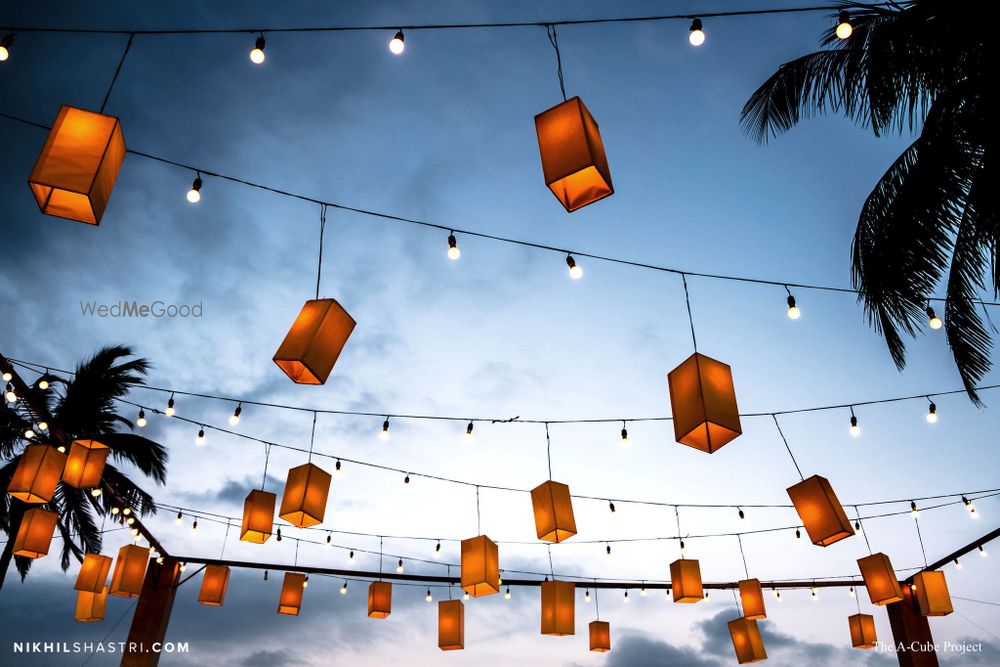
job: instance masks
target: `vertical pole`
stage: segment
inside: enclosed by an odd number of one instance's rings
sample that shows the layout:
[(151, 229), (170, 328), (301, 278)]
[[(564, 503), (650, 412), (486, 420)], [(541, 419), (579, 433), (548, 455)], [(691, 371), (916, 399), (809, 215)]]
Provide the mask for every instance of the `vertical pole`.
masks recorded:
[(886, 606), (892, 632), (897, 657), (900, 667), (938, 667), (939, 663), (934, 648), (934, 643), (927, 618), (922, 615), (912, 592), (910, 584), (904, 583), (902, 589), (904, 600)]
[(124, 667), (155, 667), (158, 663), (160, 652), (153, 650), (163, 643), (173, 604), (179, 572), (179, 563), (175, 558), (165, 557), (162, 564), (158, 564), (152, 558), (147, 569), (138, 603), (134, 614), (120, 665)]

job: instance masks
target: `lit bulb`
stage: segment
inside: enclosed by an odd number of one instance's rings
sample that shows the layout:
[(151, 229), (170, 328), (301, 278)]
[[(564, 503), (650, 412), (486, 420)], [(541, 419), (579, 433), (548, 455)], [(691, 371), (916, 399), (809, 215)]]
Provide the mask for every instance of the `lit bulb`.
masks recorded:
[(936, 405), (930, 401), (928, 413), (926, 417), (927, 422), (932, 424), (938, 422), (938, 417), (936, 411)]
[(308, 587), (309, 581), (308, 574), (303, 580), (302, 587), (304, 588)]
[(355, 555), (353, 550), (351, 550), (348, 555), (347, 559), (349, 563), (353, 563), (355, 559)]
[(185, 571), (187, 567), (187, 563), (185, 562), (181, 562), (179, 566), (179, 570), (180, 572), (184, 572)]
[(175, 519), (175, 524), (179, 526), (182, 522), (183, 518), (182, 512), (178, 511), (177, 515)]
[(850, 597), (855, 597), (855, 593), (853, 585), (852, 587), (850, 587), (848, 592)]
[(692, 46), (699, 46), (703, 44), (705, 40), (705, 34), (703, 30), (702, 21), (697, 18), (692, 21), (689, 34), (689, 41)]
[(195, 440), (196, 445), (199, 446), (203, 445), (205, 442), (205, 433), (203, 428), (199, 430), (199, 431)]
[(198, 525), (197, 520), (195, 519), (192, 524), (191, 532), (193, 533), (197, 533)]
[(13, 34), (6, 34), (0, 41), (0, 62), (8, 60), (10, 54), (10, 50), (13, 40)]
[(341, 477), (342, 473), (342, 465), (340, 460), (338, 459), (336, 462), (335, 467), (335, 471), (334, 476), (338, 478)]
[(836, 35), (839, 39), (844, 40), (848, 39), (853, 32), (853, 27), (850, 22), (849, 14), (845, 11), (841, 11), (838, 20), (838, 24), (836, 27)]
[(795, 298), (790, 295), (787, 298), (787, 302), (788, 306), (787, 311), (787, 315), (789, 319), (796, 320), (800, 318), (801, 312), (799, 308), (797, 307)]
[(38, 388), (43, 391), (48, 389), (50, 385), (49, 381), (44, 375), (38, 382)]
[(199, 202), (201, 198), (200, 191), (202, 184), (202, 180), (200, 177), (196, 177), (193, 182), (191, 188), (186, 194), (187, 201), (193, 204)]
[(8, 402), (13, 403), (17, 401), (17, 396), (13, 389), (12, 384), (8, 383), (5, 390), (5, 397)]
[(13, 377), (12, 373), (8, 371), (4, 371), (2, 375), (2, 378), (3, 382), (10, 382), (13, 378)]
[(462, 599), (467, 602), (470, 598), (470, 596), (468, 592), (465, 592), (463, 595)]
[(585, 592), (585, 600), (586, 604), (591, 602), (591, 597), (589, 591), (589, 590), (588, 588)]
[(40, 421), (38, 424), (39, 430), (43, 431), (47, 431), (48, 429), (48, 423), (45, 421)]
[(61, 453), (65, 453), (67, 451), (66, 450), (65, 446), (61, 445), (58, 448), (57, 446), (57, 451)]
[(435, 559), (439, 559), (441, 554), (441, 544), (442, 543), (438, 542), (433, 553), (433, 558)]
[(647, 596), (647, 592), (645, 588), (643, 586), (640, 590), (640, 595), (641, 597), (645, 597)]
[(583, 272), (582, 268), (577, 265), (572, 255), (567, 255), (566, 262), (569, 269), (569, 274), (572, 279), (579, 279), (583, 277)]
[(817, 588), (813, 587), (811, 590), (811, 593), (813, 601), (816, 602), (818, 601)]
[(428, 602), (432, 602), (433, 598), (430, 590), (428, 588), (424, 599)]
[(127, 507), (122, 511), (123, 515), (127, 516), (131, 514), (131, 509)]
[(461, 257), (461, 252), (457, 245), (457, 241), (454, 234), (450, 234), (448, 238), (448, 245), (449, 247), (447, 253), (448, 257), (452, 260), (457, 260)]
[(932, 307), (928, 306), (926, 310), (928, 317), (928, 325), (932, 330), (936, 330), (940, 329), (943, 325), (942, 320), (936, 315), (934, 310)]
[(623, 426), (620, 433), (623, 446), (626, 446), (628, 443), (628, 432), (623, 422)]
[(118, 507), (112, 507), (111, 512), (112, 515), (117, 515), (120, 511)]
[(963, 567), (958, 558), (955, 558), (954, 561), (955, 568), (960, 571)]
[(389, 421), (388, 416), (383, 423), (382, 428), (379, 434), (380, 439), (385, 440), (389, 439)]
[(341, 587), (340, 590), (340, 594), (342, 595), (346, 595), (348, 591), (348, 585), (346, 581), (345, 581)]
[(126, 521), (127, 525), (131, 526), (135, 524), (135, 518), (130, 516), (129, 516), (127, 520)]
[(93, 488), (91, 492), (92, 497), (100, 497), (103, 493), (102, 489), (98, 488)]
[(164, 557), (162, 556), (160, 556), (156, 558), (156, 563), (162, 565), (164, 561)]
[(234, 413), (229, 417), (229, 421), (230, 425), (235, 426), (239, 424), (241, 413), (242, 412), (241, 405), (238, 405), (235, 409)]
[(983, 545), (979, 545), (978, 548), (980, 556), (980, 557), (984, 558), (988, 557), (988, 553), (985, 549)]
[(467, 440), (473, 440), (473, 435), (474, 425), (472, 421), (470, 421), (467, 426), (465, 435)]
[(171, 396), (168, 401), (167, 406), (164, 412), (165, 416), (171, 417), (175, 415), (176, 411), (174, 406), (175, 404), (173, 396)]
[(400, 30), (393, 37), (389, 44), (389, 50), (395, 55), (401, 55), (405, 49), (404, 38), (403, 32)]
[(911, 500), (910, 507), (911, 511), (911, 515), (914, 519), (918, 519), (919, 515), (919, 511), (918, 510), (915, 502)]
[(509, 586), (508, 586), (505, 591), (504, 595), (504, 599), (509, 600), (511, 599), (511, 594)]
[(399, 559), (396, 568), (396, 572), (399, 573), (403, 573), (404, 571), (404, 565), (402, 559)]
[(978, 514), (974, 505), (969, 499), (962, 495), (962, 501), (969, 513), (972, 518), (978, 518)]
[(141, 428), (145, 427), (148, 423), (143, 409), (140, 409), (138, 417), (136, 423), (137, 427)]
[(629, 594), (627, 590), (626, 590), (624, 594), (624, 602), (627, 603), (629, 602)]
[(856, 416), (852, 415), (850, 419), (850, 426), (849, 431), (852, 436), (856, 437), (860, 435), (860, 428)]
[(25, 439), (30, 439), (34, 438), (35, 434), (34, 430), (30, 428), (29, 428), (25, 430), (24, 435)]
[(266, 56), (264, 52), (265, 40), (262, 35), (256, 39), (254, 50), (253, 48), (248, 56), (252, 62), (257, 65), (262, 64), (265, 60)]

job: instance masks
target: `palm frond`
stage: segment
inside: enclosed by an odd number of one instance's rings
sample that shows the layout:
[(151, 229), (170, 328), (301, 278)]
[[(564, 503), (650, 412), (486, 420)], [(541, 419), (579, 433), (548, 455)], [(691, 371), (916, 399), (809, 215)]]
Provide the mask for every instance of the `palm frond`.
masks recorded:
[(124, 502), (144, 516), (156, 513), (156, 508), (152, 496), (137, 485), (126, 475), (110, 463), (105, 465), (103, 480), (111, 486)]
[(91, 358), (79, 365), (73, 378), (67, 383), (64, 394), (54, 412), (54, 416), (63, 429), (75, 436), (97, 436), (112, 432), (120, 425), (131, 427), (131, 422), (116, 413), (115, 399), (123, 397), (134, 386), (143, 384), (144, 377), (151, 365), (144, 359), (121, 360), (132, 355), (130, 348), (122, 346), (109, 346), (100, 350)]

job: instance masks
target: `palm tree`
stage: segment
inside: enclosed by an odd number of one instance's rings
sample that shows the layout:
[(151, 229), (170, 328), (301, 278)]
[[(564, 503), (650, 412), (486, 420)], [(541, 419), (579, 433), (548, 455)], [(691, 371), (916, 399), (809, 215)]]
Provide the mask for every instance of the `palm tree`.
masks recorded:
[[(133, 387), (142, 385), (150, 364), (144, 359), (125, 359), (133, 355), (128, 347), (114, 346), (104, 348), (78, 366), (71, 380), (48, 377), (49, 389), (41, 390), (37, 382), (32, 389), (69, 439), (97, 439), (109, 447), (111, 459), (104, 468), (103, 478), (127, 504), (142, 515), (152, 514), (156, 509), (151, 496), (114, 465), (110, 461), (129, 463), (160, 485), (165, 482), (168, 454), (163, 446), (144, 437), (117, 430), (122, 427), (132, 429), (134, 424), (116, 412), (116, 399), (125, 395)], [(60, 482), (51, 501), (42, 506), (58, 513), (58, 531), (61, 538), (61, 565), (63, 570), (70, 568), (71, 556), (79, 562), (85, 553), (100, 553), (103, 535), (96, 519), (110, 512), (114, 500), (107, 493), (95, 498), (88, 490), (77, 489)], [(0, 489), (6, 490), (20, 459), (26, 429), (35, 425), (29, 406), (19, 401), (7, 409), (0, 409), (0, 460), (6, 461), (0, 469)], [(3, 492), (0, 504), (0, 527), (9, 537), (0, 558), (0, 588), (3, 583), (12, 558), (13, 544), (23, 513), (29, 506)], [(31, 566), (31, 558), (15, 557), (15, 563), (23, 581)]]
[(971, 0), (914, 0), (877, 8), (846, 4), (854, 34), (840, 40), (832, 27), (821, 36), (821, 50), (784, 64), (747, 100), (740, 117), (744, 130), (761, 144), (792, 128), (800, 119), (827, 112), (840, 113), (879, 136), (889, 132), (919, 131), (919, 135), (886, 172), (870, 194), (861, 210), (852, 250), (853, 281), (870, 323), (882, 333), (897, 368), (905, 367), (904, 333), (912, 337), (928, 321), (929, 297), (943, 280), (945, 285), (944, 318), (948, 342), (969, 397), (978, 404), (976, 385), (990, 368), (991, 339), (976, 306), (986, 308), (979, 295), (989, 281), (996, 296), (1000, 287), (1000, 266), (995, 262), (1000, 229), (996, 197), (998, 178), (995, 132), (987, 126), (998, 110), (995, 78), (996, 46), (988, 47), (994, 29), (988, 3)]

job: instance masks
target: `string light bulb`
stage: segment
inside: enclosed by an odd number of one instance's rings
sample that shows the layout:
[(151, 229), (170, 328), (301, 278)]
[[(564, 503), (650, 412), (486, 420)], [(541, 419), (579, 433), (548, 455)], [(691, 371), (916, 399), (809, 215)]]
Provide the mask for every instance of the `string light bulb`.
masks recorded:
[(629, 598), (629, 593), (627, 589), (624, 594), (624, 602), (627, 603), (631, 600)]
[(779, 603), (782, 601), (780, 590), (775, 590), (775, 597)]
[(447, 255), (449, 259), (454, 260), (458, 260), (461, 255), (461, 251), (457, 245), (457, 240), (453, 232), (448, 236), (448, 248)]
[(340, 476), (341, 478), (342, 469), (342, 465), (340, 460), (338, 459), (335, 464), (335, 476), (339, 478)]
[(473, 440), (473, 435), (474, 425), (472, 421), (470, 421), (467, 426), (465, 434), (467, 440)]
[(627, 427), (626, 429), (626, 424), (623, 420), (623, 425), (620, 433), (623, 446), (627, 446), (629, 441)]
[(433, 602), (433, 597), (429, 588), (426, 590), (425, 601), (429, 602)]
[(281, 540), (282, 542), (282, 536), (281, 529), (279, 526), (276, 531), (276, 540), (280, 542)]
[(968, 498), (963, 495), (961, 499), (967, 510), (972, 518), (980, 518), (973, 503)]
[(583, 277), (583, 269), (577, 265), (575, 260), (572, 255), (567, 255), (566, 259), (566, 263), (569, 269), (569, 274), (572, 279), (577, 280)]
[(38, 427), (40, 431), (48, 431), (48, 423), (45, 421), (41, 421), (38, 423)]
[(175, 401), (172, 393), (169, 399), (168, 398), (167, 406), (164, 412), (165, 416), (171, 417), (176, 414), (175, 405)]
[(609, 501), (609, 509), (612, 514), (616, 513), (616, 508), (613, 502), (614, 501)]
[(606, 547), (606, 554), (607, 556), (611, 556), (612, 552), (610, 544), (607, 544)]
[(938, 416), (936, 410), (936, 404), (932, 401), (930, 401), (928, 409), (928, 413), (926, 416), (926, 422), (933, 424), (938, 421)]
[(853, 586), (852, 585), (849, 589), (848, 593), (851, 598), (855, 597), (855, 591)]
[(0, 62), (8, 60), (10, 55), (10, 51), (13, 41), (13, 34), (9, 33), (0, 40)]
[(120, 510), (118, 507), (112, 507), (111, 512), (112, 515), (115, 516), (118, 514), (119, 514)]
[(402, 559), (400, 558), (397, 563), (396, 570), (397, 573), (403, 573), (405, 568), (404, 569), (404, 564)]
[(37, 384), (38, 389), (43, 391), (47, 390), (50, 386), (49, 377), (47, 373), (42, 375)]
[(399, 30), (394, 36), (389, 43), (389, 51), (395, 55), (399, 55), (403, 53), (405, 49), (405, 38), (402, 30)]
[(176, 525), (180, 525), (182, 523), (183, 519), (183, 515), (181, 511), (178, 511), (178, 512), (175, 519), (175, 523)]
[(689, 43), (693, 46), (701, 46), (705, 40), (705, 36), (701, 19), (695, 18), (692, 22), (689, 32)]
[(131, 512), (132, 512), (130, 508), (127, 507), (122, 511), (123, 515), (127, 516), (131, 514)]
[(183, 573), (186, 569), (187, 567), (187, 563), (182, 561), (179, 565), (179, 571)]
[(849, 432), (852, 436), (857, 437), (859, 436), (861, 431), (859, 426), (857, 417), (853, 413), (853, 408), (852, 413), (850, 419), (850, 423)]
[(332, 546), (332, 536), (329, 532), (326, 538), (326, 546), (329, 548), (333, 547)]
[(818, 602), (817, 587), (812, 587), (811, 592), (812, 598), (814, 602)]
[(435, 548), (433, 555), (434, 560), (435, 559), (439, 559), (441, 554), (441, 545), (440, 541), (438, 541)]
[(15, 403), (18, 399), (18, 398), (11, 384), (8, 382), (5, 389), (5, 399), (10, 403)]
[(135, 524), (135, 518), (131, 516), (129, 516), (126, 521), (127, 525), (131, 526)]
[(340, 594), (342, 595), (346, 595), (348, 591), (348, 584), (346, 580), (340, 588)]
[(309, 582), (309, 578), (307, 574), (303, 580), (302, 587), (304, 588), (308, 587)]
[(800, 318), (801, 314), (800, 310), (797, 306), (795, 297), (789, 294), (787, 298), (787, 317), (792, 320), (796, 320)]
[(195, 444), (198, 446), (204, 445), (205, 441), (205, 434), (204, 429), (202, 426), (199, 431), (195, 440)]
[(929, 306), (925, 309), (928, 316), (928, 326), (933, 330), (938, 330), (942, 328), (943, 324), (942, 320), (936, 315), (934, 309)]
[(9, 371), (4, 371), (2, 374), (2, 378), (3, 382), (10, 382), (13, 378), (13, 374)]
[(262, 64), (266, 59), (266, 55), (264, 51), (265, 45), (265, 40), (262, 33), (256, 40), (254, 48), (250, 51), (249, 56), (251, 62), (258, 65)]
[(35, 432), (32, 428), (28, 427), (24, 432), (24, 438), (29, 439), (33, 439), (35, 436)]
[(916, 501), (911, 501), (910, 505), (910, 509), (911, 515), (915, 520), (919, 518), (919, 511), (915, 502)]
[(264, 581), (268, 581), (269, 577), (268, 570), (265, 570), (264, 572), (263, 579)]
[(988, 553), (985, 549), (983, 545), (979, 545), (978, 548), (979, 553), (980, 557), (984, 558), (988, 557)]
[(235, 408), (233, 415), (229, 416), (229, 421), (230, 425), (235, 426), (239, 424), (240, 419), (242, 410), (241, 403)]
[(462, 599), (467, 602), (470, 598), (468, 591), (467, 593), (466, 591), (463, 595)]
[(589, 591), (589, 589), (585, 589), (585, 600), (586, 604), (591, 602), (591, 597)]
[(67, 451), (66, 450), (65, 446), (61, 445), (58, 448), (57, 446), (57, 451), (61, 453), (65, 453)]
[(511, 598), (511, 592), (509, 586), (505, 589), (504, 598), (506, 600), (510, 600)]
[(353, 563), (355, 559), (355, 555), (353, 550), (350, 550), (348, 555), (347, 560), (349, 563)]
[(740, 508), (738, 508), (738, 516), (740, 521), (742, 522), (746, 522), (746, 516), (744, 511)]
[(136, 423), (136, 427), (143, 428), (148, 424), (145, 414), (144, 409), (140, 408), (138, 416)]
[(839, 13), (838, 22), (835, 32), (837, 37), (842, 40), (848, 39), (853, 34), (853, 27), (850, 21), (850, 17), (848, 11), (842, 11)]
[(198, 175), (193, 181), (191, 188), (186, 194), (186, 198), (189, 203), (195, 204), (199, 202), (201, 198), (200, 190), (202, 186), (202, 179)]
[(956, 570), (961, 570), (963, 567), (958, 558), (957, 557), (954, 559), (954, 563)]
[(407, 473), (404, 478), (403, 483), (404, 481), (404, 485), (409, 485), (410, 483), (410, 477), (408, 473)]
[(389, 419), (390, 418), (386, 417), (383, 423), (382, 428), (379, 434), (379, 438), (384, 441), (389, 439)]
[(92, 497), (99, 497), (103, 494), (103, 490), (102, 489), (98, 487), (91, 490), (91, 493)]
[(641, 587), (640, 591), (640, 595), (641, 597), (645, 597), (647, 596), (647, 592), (645, 588), (646, 587)]
[(802, 544), (802, 540), (801, 531), (799, 528), (796, 528), (795, 533), (796, 542), (797, 546)]
[(191, 532), (193, 533), (197, 533), (198, 528), (198, 524), (197, 519), (195, 519), (192, 524)]

